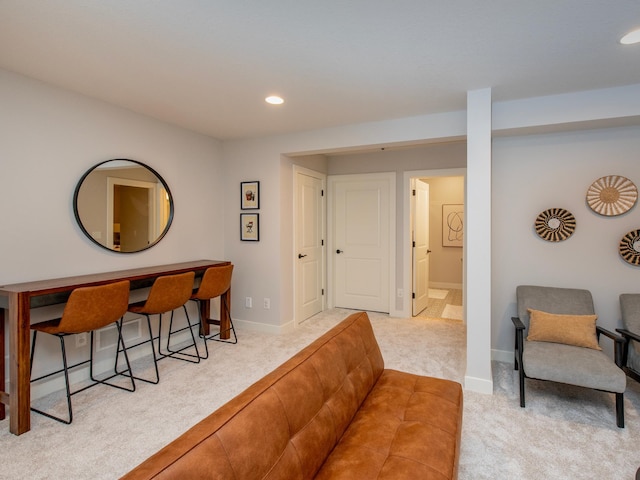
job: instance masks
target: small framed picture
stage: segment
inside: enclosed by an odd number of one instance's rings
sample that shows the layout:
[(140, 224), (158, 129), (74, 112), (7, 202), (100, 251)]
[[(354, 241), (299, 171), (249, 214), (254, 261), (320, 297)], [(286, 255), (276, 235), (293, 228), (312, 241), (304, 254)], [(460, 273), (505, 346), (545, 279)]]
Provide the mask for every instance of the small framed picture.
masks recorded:
[(240, 216), (240, 221), (241, 241), (259, 241), (259, 213), (241, 213)]
[(259, 193), (260, 181), (252, 181), (250, 182), (241, 182), (241, 209), (244, 210), (259, 209)]

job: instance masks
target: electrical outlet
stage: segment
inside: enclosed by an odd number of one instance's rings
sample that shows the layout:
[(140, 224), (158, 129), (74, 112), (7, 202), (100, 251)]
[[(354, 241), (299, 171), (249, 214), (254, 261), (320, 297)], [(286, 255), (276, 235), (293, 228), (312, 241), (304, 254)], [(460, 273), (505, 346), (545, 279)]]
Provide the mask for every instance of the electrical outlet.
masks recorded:
[(76, 347), (82, 347), (87, 345), (88, 343), (88, 334), (87, 332), (83, 332), (75, 335), (76, 343)]
[(263, 303), (264, 310), (265, 309), (270, 309), (270, 298), (264, 298)]
[(252, 297), (245, 297), (245, 308), (252, 308)]

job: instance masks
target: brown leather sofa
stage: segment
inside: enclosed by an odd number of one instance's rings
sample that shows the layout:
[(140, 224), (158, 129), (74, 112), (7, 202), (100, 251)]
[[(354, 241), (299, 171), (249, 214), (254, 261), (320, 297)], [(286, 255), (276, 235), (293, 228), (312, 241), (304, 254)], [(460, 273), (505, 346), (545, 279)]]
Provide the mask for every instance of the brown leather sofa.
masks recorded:
[(386, 369), (367, 314), (354, 313), (275, 370), (257, 382), (127, 474), (123, 479), (267, 479), (271, 480), (334, 479), (357, 480), (376, 479), (455, 479), (457, 475), (462, 423), (463, 397), (461, 385), (455, 382)]

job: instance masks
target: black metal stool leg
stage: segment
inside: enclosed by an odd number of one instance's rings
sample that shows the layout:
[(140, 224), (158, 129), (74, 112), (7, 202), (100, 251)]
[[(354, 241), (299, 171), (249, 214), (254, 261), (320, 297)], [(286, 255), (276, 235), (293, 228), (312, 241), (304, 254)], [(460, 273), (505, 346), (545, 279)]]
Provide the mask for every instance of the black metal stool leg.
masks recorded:
[[(66, 336), (61, 334), (56, 334), (60, 341), (64, 375), (67, 404), (68, 410), (68, 420), (56, 416), (38, 409), (31, 407), (31, 410), (42, 415), (65, 424), (70, 424), (73, 419), (70, 385), (68, 373), (68, 368), (64, 338)], [(30, 369), (32, 372), (34, 353), (36, 343), (37, 331), (34, 331), (34, 337), (33, 335), (30, 363)], [(33, 381), (39, 380), (60, 372), (61, 371), (57, 371), (32, 380)]]
[[(201, 358), (193, 330), (194, 325), (191, 324), (187, 309), (185, 304), (183, 308), (186, 316), (187, 326), (181, 329), (173, 331), (174, 311), (171, 312), (169, 327), (169, 331), (167, 337), (166, 348), (167, 354), (161, 353), (164, 357), (171, 357), (177, 359), (194, 363), (199, 363)], [(192, 344), (184, 347), (178, 350), (172, 350), (170, 346), (171, 335), (179, 332), (188, 328), (192, 338)], [(185, 353), (184, 351), (192, 346), (195, 348), (195, 355), (193, 354)], [(157, 343), (160, 347), (160, 338)]]

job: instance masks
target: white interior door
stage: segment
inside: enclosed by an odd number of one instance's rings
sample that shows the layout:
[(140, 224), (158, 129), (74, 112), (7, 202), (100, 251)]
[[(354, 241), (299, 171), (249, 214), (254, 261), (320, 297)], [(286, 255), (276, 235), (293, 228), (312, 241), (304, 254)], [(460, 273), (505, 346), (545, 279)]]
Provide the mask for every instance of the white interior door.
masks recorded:
[(333, 279), (334, 305), (338, 307), (383, 312), (389, 312), (389, 306), (391, 223), (393, 217), (391, 209), (395, 202), (391, 195), (395, 181), (394, 174), (371, 174), (369, 175), (348, 175), (337, 177), (331, 177), (332, 211), (332, 250), (330, 254), (333, 262)]
[(324, 297), (325, 259), (324, 261), (325, 203), (324, 190), (325, 178), (323, 174), (300, 168), (296, 168), (294, 172), (295, 178), (295, 249), (295, 280), (296, 324), (301, 322), (322, 311), (324, 307)]
[(412, 197), (412, 226), (413, 278), (413, 293), (412, 312), (414, 316), (418, 314), (428, 307), (429, 268), (429, 259), (431, 251), (429, 247), (429, 184), (419, 179), (413, 180)]

